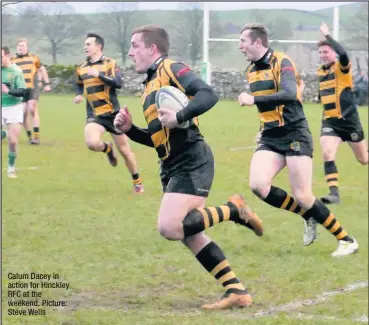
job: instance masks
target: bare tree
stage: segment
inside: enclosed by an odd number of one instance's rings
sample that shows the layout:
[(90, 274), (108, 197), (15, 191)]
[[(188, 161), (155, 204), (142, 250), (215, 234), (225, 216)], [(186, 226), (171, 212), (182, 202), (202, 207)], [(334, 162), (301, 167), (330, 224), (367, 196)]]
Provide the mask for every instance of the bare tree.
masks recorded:
[(265, 11), (261, 9), (251, 9), (250, 12), (249, 16), (249, 20), (247, 24), (255, 23), (258, 24), (262, 24), (265, 20)]
[(42, 14), (38, 5), (25, 5), (23, 4), (18, 6), (19, 18), (17, 20), (16, 33), (21, 37), (31, 36), (40, 40), (42, 34), (40, 16)]
[(59, 54), (63, 54), (71, 49), (71, 42), (78, 37), (84, 32), (85, 24), (85, 18), (81, 15), (76, 15), (73, 7), (66, 3), (42, 3), (36, 8), (34, 14), (37, 12), (38, 18), (40, 25), (40, 33), (45, 36), (50, 45), (44, 49), (51, 53), (53, 65), (57, 63)]
[[(170, 28), (176, 31), (173, 40), (173, 44), (172, 48), (180, 57), (189, 58), (192, 66), (195, 66), (198, 60), (200, 60), (203, 52), (203, 11), (200, 3), (193, 3), (189, 2), (181, 4), (180, 7), (181, 11), (178, 12), (174, 18), (177, 23)], [(209, 28), (211, 37), (219, 36), (221, 28), (216, 15), (214, 12), (210, 12), (209, 23), (210, 24)]]
[(269, 38), (272, 39), (281, 39), (285, 40), (290, 39), (293, 35), (291, 25), (289, 20), (285, 18), (280, 18), (282, 19), (278, 19), (278, 21), (272, 20), (267, 23), (267, 25), (269, 32)]
[[(287, 18), (282, 18), (277, 21), (273, 20), (271, 20), (267, 23), (268, 31), (268, 35), (269, 39), (274, 40), (287, 40), (292, 38), (293, 34), (290, 22)], [(288, 48), (289, 44), (274, 42), (271, 46), (276, 46), (276, 43), (285, 52)]]
[(116, 50), (120, 53), (122, 66), (125, 67), (126, 66), (127, 56), (130, 46), (130, 37), (134, 19), (138, 9), (138, 3), (133, 3), (122, 2), (118, 3), (110, 3), (106, 5), (104, 9), (110, 13), (106, 14), (101, 23), (105, 26), (105, 30), (109, 30), (108, 37), (114, 42), (116, 46)]
[(4, 8), (2, 8), (1, 23), (1, 27), (3, 36), (7, 36), (6, 35), (11, 33), (14, 28), (15, 22), (15, 18), (17, 18), (8, 11), (9, 10), (4, 10)]
[(2, 35), (5, 39), (6, 38), (15, 31), (17, 30), (17, 25), (19, 20), (18, 17), (19, 9), (20, 9), (22, 5), (18, 5), (23, 2), (21, 1), (14, 1), (12, 2), (2, 2), (1, 4), (2, 10), (1, 17)]

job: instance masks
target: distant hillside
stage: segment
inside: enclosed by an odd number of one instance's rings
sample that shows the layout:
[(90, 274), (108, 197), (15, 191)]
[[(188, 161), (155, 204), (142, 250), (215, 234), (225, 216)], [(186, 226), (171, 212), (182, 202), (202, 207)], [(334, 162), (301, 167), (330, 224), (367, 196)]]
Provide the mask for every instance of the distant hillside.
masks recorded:
[[(340, 22), (343, 23), (348, 23), (351, 18), (360, 10), (361, 10), (361, 5), (365, 2), (359, 2), (361, 3), (357, 3), (342, 5), (339, 8), (339, 14)], [(329, 8), (327, 9), (323, 9), (315, 11), (313, 12), (319, 14), (320, 14), (326, 17), (330, 18), (331, 22), (333, 19), (333, 8)]]
[[(319, 24), (322, 20), (327, 18), (327, 15), (325, 13), (302, 11), (290, 9), (270, 9), (266, 10), (262, 9), (246, 9), (248, 10), (226, 11), (217, 11), (217, 15), (219, 19), (223, 24), (230, 23), (237, 25), (241, 27), (247, 23), (252, 22), (257, 22), (254, 18), (260, 16), (262, 20), (277, 20), (283, 18), (287, 18), (291, 23), (291, 27), (297, 27), (298, 25), (315, 24)], [(258, 21), (259, 23), (263, 23), (263, 21)]]
[[(324, 20), (333, 28), (333, 8), (310, 12), (305, 11), (282, 9), (251, 9), (245, 10), (211, 11), (210, 16), (211, 20), (217, 20), (221, 26), (222, 34), (216, 38), (238, 38), (240, 29), (247, 23), (260, 22), (268, 26), (269, 22), (278, 26), (278, 21), (288, 20), (290, 28), (289, 39), (300, 40), (320, 40), (319, 24)], [(51, 64), (50, 46), (45, 37), (33, 35), (35, 29), (31, 26), (20, 33), (19, 27), (15, 23), (14, 27), (5, 24), (3, 19), (3, 27), (7, 27), (7, 32), (2, 32), (2, 43), (14, 48), (16, 39), (20, 37), (25, 37), (29, 39), (32, 51), (39, 53), (43, 61), (47, 64)], [(148, 24), (157, 24), (166, 28), (173, 39), (180, 42), (181, 38), (176, 31), (178, 24), (183, 18), (183, 12), (162, 10), (150, 11), (137, 11), (132, 27)], [(244, 59), (240, 54), (235, 43), (224, 43), (210, 44), (210, 62), (219, 67), (244, 67)], [(119, 60), (120, 58), (115, 45), (108, 36), (110, 32), (102, 22), (111, 20), (109, 13), (99, 13), (97, 14), (85, 14), (86, 22), (85, 30), (97, 32), (106, 38), (105, 54)], [(81, 36), (72, 40), (68, 50), (58, 56), (58, 63), (65, 64), (77, 64), (83, 60), (83, 39), (86, 31), (81, 31)], [(345, 29), (352, 24), (353, 18), (360, 8), (361, 3), (354, 3), (340, 7), (340, 40), (344, 40), (351, 36)], [(307, 54), (308, 49), (301, 47), (292, 57), (300, 58), (302, 54), (306, 54), (307, 66), (314, 65), (316, 54)], [(287, 46), (272, 44), (275, 49), (287, 51)], [(210, 35), (212, 38), (212, 31), (210, 27)]]

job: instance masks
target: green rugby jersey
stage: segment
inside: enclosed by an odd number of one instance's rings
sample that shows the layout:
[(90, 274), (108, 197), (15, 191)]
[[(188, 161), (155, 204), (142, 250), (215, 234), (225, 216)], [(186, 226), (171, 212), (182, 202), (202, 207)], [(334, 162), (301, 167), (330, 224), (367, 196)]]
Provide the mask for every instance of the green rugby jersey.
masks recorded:
[[(1, 67), (2, 73), (2, 81), (10, 90), (23, 88), (25, 90), (26, 86), (22, 70), (15, 64), (13, 64), (9, 67)], [(16, 105), (22, 103), (22, 97), (15, 97), (8, 94), (2, 93), (1, 99), (2, 103), (2, 107), (7, 107)]]

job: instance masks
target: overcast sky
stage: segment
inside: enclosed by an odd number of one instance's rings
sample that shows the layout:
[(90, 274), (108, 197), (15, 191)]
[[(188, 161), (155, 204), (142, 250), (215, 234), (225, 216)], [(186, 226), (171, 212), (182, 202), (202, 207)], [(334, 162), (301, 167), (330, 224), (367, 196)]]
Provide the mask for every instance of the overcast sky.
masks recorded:
[[(210, 2), (210, 8), (214, 10), (225, 10), (248, 9), (294, 9), (310, 11), (328, 8), (352, 3), (354, 2), (278, 2), (280, 3), (272, 2)], [(149, 10), (159, 9), (164, 10), (178, 9), (180, 2), (139, 2), (140, 6), (140, 9)], [(99, 8), (105, 4), (102, 2), (67, 2), (70, 4), (79, 12), (85, 12), (83, 13), (91, 12), (93, 13), (99, 11)]]

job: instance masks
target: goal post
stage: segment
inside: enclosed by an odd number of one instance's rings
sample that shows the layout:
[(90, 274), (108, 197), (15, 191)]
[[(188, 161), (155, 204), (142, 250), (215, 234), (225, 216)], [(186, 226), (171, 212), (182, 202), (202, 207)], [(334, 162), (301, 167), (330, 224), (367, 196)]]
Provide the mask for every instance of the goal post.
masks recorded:
[(207, 2), (203, 2), (203, 61), (201, 65), (201, 75), (202, 79), (208, 83), (210, 86), (211, 84), (211, 70), (209, 58), (209, 25), (210, 27), (209, 20), (209, 3)]
[[(211, 85), (211, 64), (209, 60), (209, 42), (238, 42), (240, 39), (214, 38), (209, 38), (209, 10), (210, 12), (209, 2), (203, 2), (203, 61), (200, 68), (201, 74), (202, 79)], [(339, 7), (337, 6), (333, 8), (333, 36), (335, 40), (339, 41)], [(273, 43), (305, 44), (316, 44), (318, 40), (269, 40), (269, 42)]]

